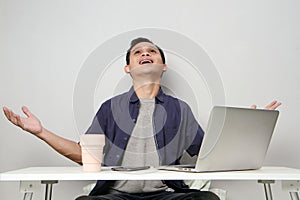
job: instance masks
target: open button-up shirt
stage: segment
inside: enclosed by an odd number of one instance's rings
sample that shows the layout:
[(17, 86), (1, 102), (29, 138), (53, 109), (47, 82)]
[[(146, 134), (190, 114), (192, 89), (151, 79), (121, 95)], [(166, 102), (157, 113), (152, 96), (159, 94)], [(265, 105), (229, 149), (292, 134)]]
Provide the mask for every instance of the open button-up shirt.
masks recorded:
[[(154, 137), (161, 165), (179, 164), (179, 161), (185, 149), (191, 156), (197, 155), (200, 149), (204, 133), (200, 126), (193, 115), (189, 106), (183, 101), (166, 94), (160, 89), (155, 99), (155, 109), (153, 115), (153, 123)], [(104, 150), (104, 155), (103, 164), (106, 166), (116, 166), (121, 165), (122, 158), (138, 116), (140, 103), (138, 98), (132, 87), (129, 91), (120, 95), (113, 97), (102, 104), (86, 134), (105, 134), (106, 138)], [(96, 186), (91, 193), (92, 195), (102, 193), (106, 181), (98, 181)], [(184, 184), (174, 181), (165, 181), (169, 187), (174, 189), (187, 188)]]

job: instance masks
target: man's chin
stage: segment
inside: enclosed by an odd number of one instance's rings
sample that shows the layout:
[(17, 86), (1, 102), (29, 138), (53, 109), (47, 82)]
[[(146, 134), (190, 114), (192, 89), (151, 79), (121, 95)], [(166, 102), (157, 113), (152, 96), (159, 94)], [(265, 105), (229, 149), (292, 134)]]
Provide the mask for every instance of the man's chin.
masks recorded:
[(131, 74), (135, 73), (139, 74), (143, 73), (147, 74), (145, 73), (153, 73), (162, 72), (163, 70), (163, 64), (156, 64), (152, 63), (149, 63), (145, 64), (136, 66), (131, 70)]

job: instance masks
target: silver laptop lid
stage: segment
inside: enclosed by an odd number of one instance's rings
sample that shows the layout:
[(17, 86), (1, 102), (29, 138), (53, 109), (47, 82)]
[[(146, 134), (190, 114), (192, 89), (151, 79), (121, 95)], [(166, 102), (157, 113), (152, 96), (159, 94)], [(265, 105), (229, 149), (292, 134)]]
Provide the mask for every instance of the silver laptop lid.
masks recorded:
[(229, 107), (215, 106), (211, 112), (207, 130), (199, 154), (196, 164), (196, 171), (217, 171), (238, 170), (257, 169), (261, 167), (263, 163), (275, 126), (279, 113), (279, 111), (244, 108)]

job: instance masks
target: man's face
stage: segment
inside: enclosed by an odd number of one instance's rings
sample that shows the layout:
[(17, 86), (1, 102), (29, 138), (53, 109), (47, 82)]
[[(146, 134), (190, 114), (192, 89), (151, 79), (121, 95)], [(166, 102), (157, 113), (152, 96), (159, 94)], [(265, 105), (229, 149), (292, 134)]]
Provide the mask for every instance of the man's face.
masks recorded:
[(155, 64), (159, 64), (163, 65), (163, 70), (166, 70), (166, 65), (164, 64), (163, 63), (161, 55), (158, 49), (154, 44), (147, 42), (141, 42), (134, 46), (130, 52), (130, 61), (129, 65), (126, 65), (124, 69), (128, 73), (132, 70), (137, 67), (143, 67), (143, 65)]

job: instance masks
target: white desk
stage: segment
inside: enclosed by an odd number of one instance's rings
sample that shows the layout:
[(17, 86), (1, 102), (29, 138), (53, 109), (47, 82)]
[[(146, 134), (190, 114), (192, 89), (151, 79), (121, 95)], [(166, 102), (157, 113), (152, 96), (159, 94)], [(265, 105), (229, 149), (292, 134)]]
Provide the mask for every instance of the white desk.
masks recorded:
[(111, 171), (110, 168), (103, 168), (102, 172), (92, 173), (83, 172), (81, 167), (31, 167), (18, 170), (10, 171), (0, 174), (0, 181), (30, 181), (43, 180), (46, 185), (46, 193), (48, 192), (46, 199), (51, 199), (52, 184), (60, 180), (172, 180), (176, 179), (189, 180), (256, 180), (264, 184), (266, 196), (266, 198), (271, 200), (272, 196), (270, 184), (276, 181), (282, 181), (284, 188), (290, 192), (292, 200), (293, 199), (299, 200), (298, 193), (300, 186), (300, 169), (287, 168), (283, 167), (264, 167), (258, 170), (239, 171), (221, 172), (192, 173), (186, 172), (177, 172), (153, 169), (153, 168), (145, 170), (129, 172), (123, 172)]

